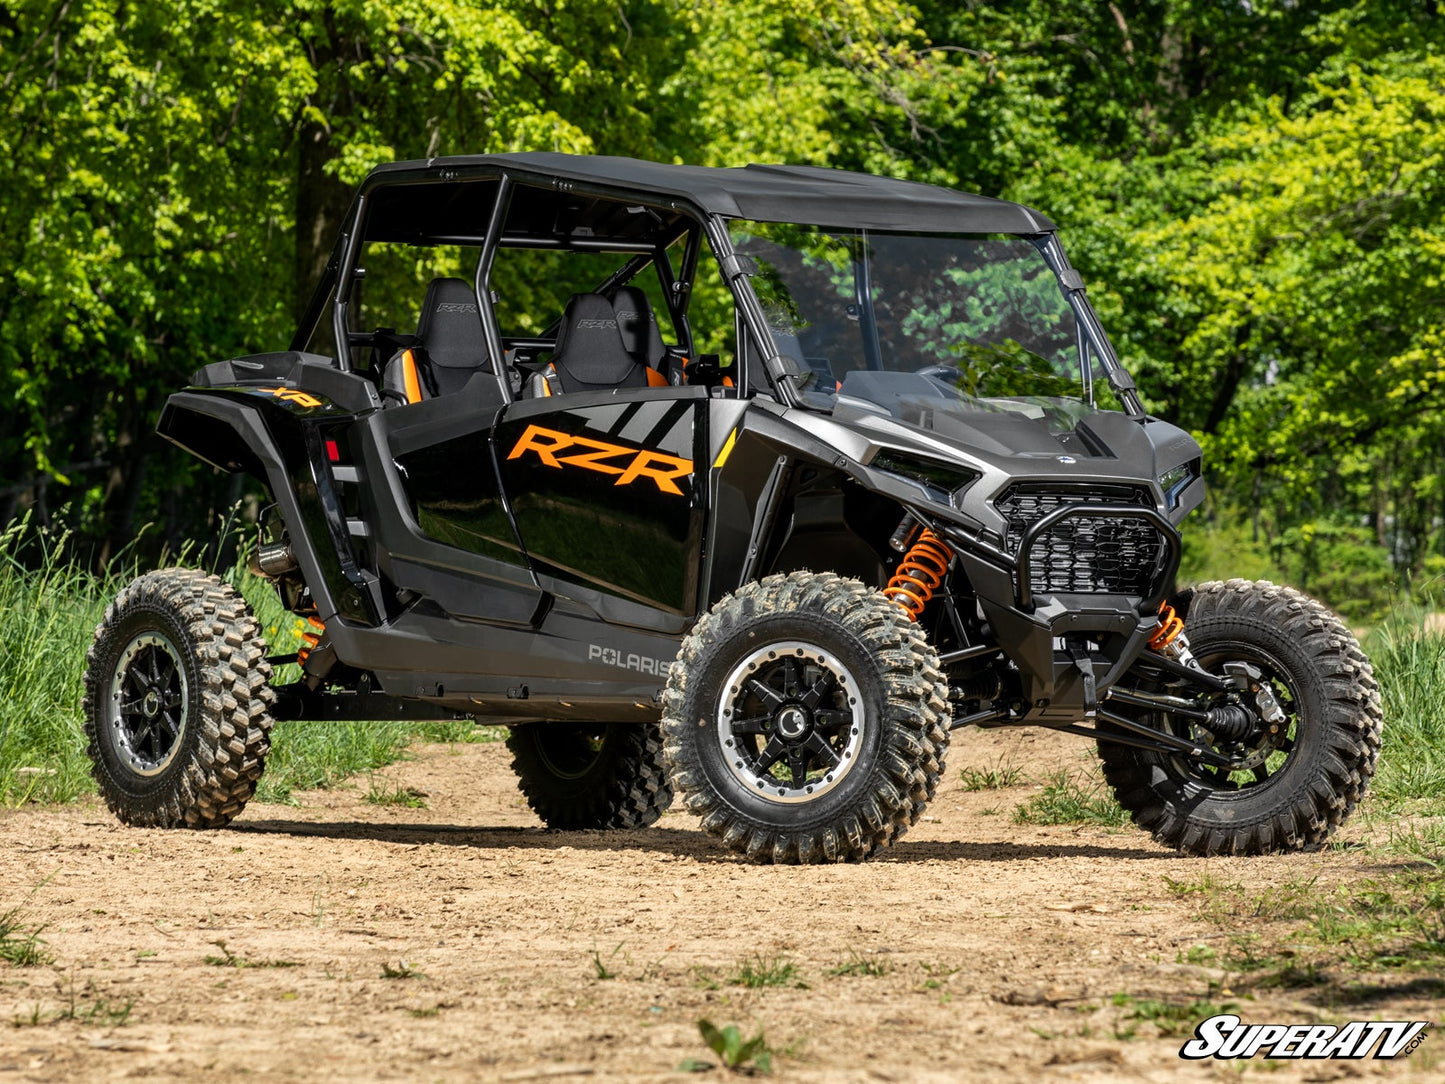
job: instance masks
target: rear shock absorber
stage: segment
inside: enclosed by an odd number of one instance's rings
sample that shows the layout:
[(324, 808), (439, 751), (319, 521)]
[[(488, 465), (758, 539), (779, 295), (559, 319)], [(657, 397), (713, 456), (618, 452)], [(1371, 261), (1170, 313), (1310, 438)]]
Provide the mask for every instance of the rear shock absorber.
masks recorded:
[(304, 665), (313, 649), (318, 645), (325, 630), (325, 624), (314, 615), (307, 616), (307, 621), (315, 631), (305, 631), (301, 637), (303, 644), (297, 651), (297, 662)]
[(883, 590), (883, 594), (902, 608), (915, 622), (943, 582), (954, 554), (952, 549), (928, 528), (924, 528), (899, 563), (893, 575)]

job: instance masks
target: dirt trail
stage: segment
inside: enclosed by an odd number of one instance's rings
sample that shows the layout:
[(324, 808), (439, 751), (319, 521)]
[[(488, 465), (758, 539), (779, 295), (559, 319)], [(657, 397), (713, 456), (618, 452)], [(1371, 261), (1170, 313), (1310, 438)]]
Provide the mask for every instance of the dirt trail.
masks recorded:
[[(55, 965), (20, 969), (0, 964), (0, 1081), (159, 1079), (365, 1080), (690, 1079), (674, 1070), (686, 1058), (707, 1056), (694, 1021), (766, 1028), (778, 1079), (806, 1081), (1057, 1080), (1097, 1081), (1237, 1078), (1229, 1063), (1181, 1063), (1178, 1039), (1114, 1037), (1129, 1026), (1110, 996), (1201, 997), (1215, 971), (1176, 962), (1195, 945), (1224, 945), (1221, 929), (1193, 919), (1197, 904), (1169, 893), (1164, 879), (1196, 880), (1206, 872), (1256, 889), (1318, 874), (1322, 886), (1367, 875), (1371, 860), (1349, 851), (1249, 860), (1179, 858), (1131, 829), (1030, 828), (1010, 823), (1011, 809), (1037, 788), (963, 792), (957, 769), (1013, 761), (1036, 777), (1052, 766), (1083, 764), (1084, 743), (1045, 733), (956, 735), (948, 779), (925, 820), (884, 857), (859, 866), (754, 868), (718, 850), (677, 807), (644, 833), (545, 833), (519, 798), (503, 746), (423, 747), (384, 776), (426, 792), (426, 810), (366, 805), (362, 787), (304, 795), (300, 807), (253, 804), (230, 830), (202, 833), (124, 830), (96, 802), (0, 814), (0, 913), (18, 904), (44, 931)], [(1381, 1074), (1445, 1080), (1439, 1057), (1392, 1063), (1279, 1063), (1270, 1080), (1324, 1080)], [(1290, 995), (1243, 1003), (1249, 1022), (1315, 1020), (1315, 1012)], [(788, 984), (752, 990), (728, 981), (744, 962), (795, 964)], [(1439, 1019), (1439, 1004), (1404, 998), (1372, 1005), (1366, 1017)]]

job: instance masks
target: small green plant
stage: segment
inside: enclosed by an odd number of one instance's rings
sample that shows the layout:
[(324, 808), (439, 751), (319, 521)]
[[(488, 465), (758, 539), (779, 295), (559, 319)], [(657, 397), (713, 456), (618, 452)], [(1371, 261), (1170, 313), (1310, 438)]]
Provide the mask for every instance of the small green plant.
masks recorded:
[[(609, 967), (603, 960), (595, 944), (592, 953), (592, 961), (595, 977), (600, 981), (611, 980), (617, 976), (617, 971)], [(622, 948), (622, 943), (619, 943), (609, 955), (608, 960), (613, 962)]]
[(920, 966), (928, 977), (922, 984), (921, 989), (926, 990), (937, 990), (947, 983), (953, 975), (959, 972), (961, 968), (950, 968), (937, 964), (921, 963)]
[(38, 936), (44, 929), (43, 925), (28, 927), (21, 915), (21, 908), (15, 907), (0, 915), (0, 959), (18, 967), (41, 966), (51, 962), (52, 958), (45, 949), (46, 942)]
[(221, 955), (207, 955), (203, 958), (205, 964), (218, 967), (247, 968), (290, 968), (300, 966), (299, 962), (275, 959), (262, 959), (252, 960), (232, 952), (227, 946), (225, 940), (216, 940), (209, 943), (217, 946), (220, 950)]
[(1176, 962), (1200, 966), (1212, 964), (1216, 958), (1216, 953), (1214, 949), (1204, 945), (1194, 945), (1187, 952), (1181, 951), (1176, 954)]
[[(98, 996), (93, 982), (87, 982), (83, 990), (78, 994), (75, 988), (74, 977), (72, 973), (68, 978), (64, 1005), (51, 1014), (45, 1013), (39, 1003), (34, 1004), (28, 1013), (13, 1018), (14, 1027), (35, 1027), (60, 1021), (70, 1021), (106, 1027), (120, 1027), (128, 1024), (135, 1002), (133, 998), (124, 1002), (112, 1002)], [(84, 998), (94, 999), (87, 1002)]]
[(876, 977), (884, 975), (889, 968), (884, 960), (863, 958), (855, 950), (849, 949), (849, 959), (825, 970), (825, 974), (832, 977), (846, 977), (859, 976)]
[(415, 788), (402, 786), (398, 783), (387, 786), (384, 780), (380, 786), (376, 778), (372, 777), (368, 791), (363, 797), (363, 801), (375, 805), (420, 809), (427, 808), (426, 793)]
[[(719, 1029), (706, 1018), (699, 1018), (696, 1023), (702, 1039), (719, 1059), (724, 1067), (733, 1072), (767, 1074), (771, 1072), (772, 1052), (767, 1044), (762, 1028), (750, 1039), (744, 1040), (740, 1029), (735, 1024)], [(679, 1065), (678, 1070), (692, 1072), (711, 1070), (712, 1063), (699, 1059), (687, 1059)]]
[[(1206, 999), (1179, 1002), (1140, 998), (1121, 993), (1111, 997), (1112, 1006), (1121, 1011), (1122, 1020), (1134, 1023), (1150, 1023), (1164, 1038), (1190, 1034), (1200, 1020), (1220, 1014), (1238, 1012), (1239, 1004), (1232, 1002), (1217, 1003)], [(1134, 1026), (1120, 1026), (1116, 1019), (1116, 1038), (1133, 1038), (1137, 1030)]]
[(796, 965), (780, 956), (769, 960), (760, 956), (744, 961), (727, 979), (728, 984), (752, 988), (759, 988), (791, 985), (804, 986), (798, 979), (798, 970)]
[(1022, 782), (1024, 774), (1023, 768), (1012, 763), (1006, 763), (1001, 756), (995, 766), (981, 769), (965, 768), (960, 771), (960, 780), (965, 791), (1001, 790), (1016, 786)]
[(383, 962), (380, 978), (398, 980), (426, 977), (418, 970), (407, 961), (402, 958), (394, 968), (387, 962)]
[(1129, 824), (1129, 815), (1105, 789), (1101, 780), (1087, 785), (1066, 771), (1059, 771), (1049, 776), (1041, 793), (1014, 808), (1013, 819), (1014, 823), (1040, 825), (1085, 824), (1114, 827)]

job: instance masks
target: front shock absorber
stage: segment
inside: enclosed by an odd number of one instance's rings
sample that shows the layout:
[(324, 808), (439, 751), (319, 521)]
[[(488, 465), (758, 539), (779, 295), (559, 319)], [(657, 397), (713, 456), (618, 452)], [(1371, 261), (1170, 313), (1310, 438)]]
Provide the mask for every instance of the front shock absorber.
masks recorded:
[(1174, 608), (1166, 601), (1161, 603), (1159, 614), (1159, 626), (1148, 641), (1148, 648), (1190, 667), (1198, 667), (1190, 649), (1188, 638), (1184, 633), (1184, 621), (1178, 615)]
[(942, 585), (954, 554), (952, 549), (928, 528), (924, 528), (898, 565), (893, 575), (883, 590), (883, 594), (902, 608), (912, 621), (916, 621), (934, 594)]
[(318, 645), (325, 630), (325, 624), (314, 615), (310, 615), (306, 619), (314, 631), (308, 630), (301, 635), (302, 645), (297, 652), (297, 662), (304, 665), (313, 649)]

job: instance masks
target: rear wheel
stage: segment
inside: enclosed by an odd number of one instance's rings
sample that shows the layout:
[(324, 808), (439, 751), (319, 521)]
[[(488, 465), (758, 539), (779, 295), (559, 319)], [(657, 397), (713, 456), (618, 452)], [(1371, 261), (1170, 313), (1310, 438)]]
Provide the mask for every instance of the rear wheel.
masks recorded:
[[(1228, 768), (1203, 765), (1179, 755), (1151, 752), (1100, 740), (1099, 747), (1106, 777), (1122, 806), (1159, 841), (1194, 854), (1255, 854), (1319, 847), (1360, 801), (1374, 771), (1380, 748), (1382, 719), (1378, 689), (1369, 663), (1352, 634), (1329, 609), (1295, 590), (1268, 583), (1235, 580), (1198, 586), (1189, 605), (1187, 631), (1191, 650), (1204, 669), (1223, 678), (1230, 663), (1246, 664), (1281, 712), (1273, 722), (1262, 718), (1250, 734), (1229, 742), (1176, 715), (1155, 716), (1153, 723), (1230, 759)], [(1240, 695), (1256, 718), (1259, 692)]]
[(803, 863), (863, 859), (897, 838), (920, 816), (941, 777), (947, 740), (947, 684), (923, 633), (896, 604), (860, 583), (827, 572), (770, 576), (723, 599), (693, 628), (670, 672), (663, 725), (669, 768), (689, 810), (702, 816), (702, 827), (728, 847), (756, 862)]
[(507, 740), (519, 786), (530, 807), (550, 828), (567, 830), (586, 829), (636, 829), (652, 825), (671, 804), (672, 794), (662, 763), (662, 743), (656, 724), (599, 724), (539, 723), (514, 726)]
[(193, 570), (167, 569), (145, 574), (126, 587), (106, 611), (87, 657), (84, 704), (85, 730), (94, 777), (109, 808), (124, 823), (138, 826), (212, 828), (227, 825), (252, 796), (268, 751), (273, 697), (264, 643), (246, 602), (223, 580)]

